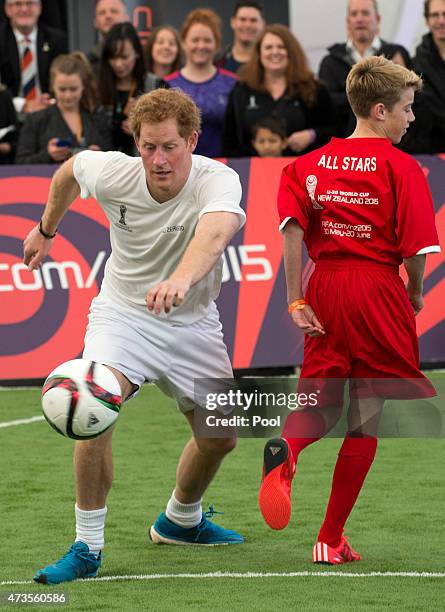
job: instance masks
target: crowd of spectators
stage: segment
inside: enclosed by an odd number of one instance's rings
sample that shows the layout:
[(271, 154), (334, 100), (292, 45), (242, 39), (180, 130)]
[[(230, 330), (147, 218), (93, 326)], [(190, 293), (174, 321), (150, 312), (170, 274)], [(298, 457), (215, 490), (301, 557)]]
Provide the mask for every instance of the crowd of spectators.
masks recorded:
[(41, 163), (56, 163), (65, 161), (74, 151), (86, 148), (100, 150), (109, 149), (112, 145), (104, 114), (99, 107), (92, 69), (86, 57), (80, 51), (69, 54), (61, 54), (53, 61), (50, 71), (50, 88), (54, 95), (55, 102), (42, 110), (28, 114), (20, 131), (15, 162), (24, 164)]
[(346, 78), (352, 66), (362, 57), (381, 54), (422, 74), (424, 86), (413, 107), (416, 120), (399, 147), (410, 153), (445, 153), (445, 0), (424, 0), (424, 14), (428, 29), (412, 58), (405, 47), (380, 39), (381, 18), (376, 0), (348, 0), (346, 8), (346, 41), (331, 45), (321, 62), (317, 76), (311, 71), (303, 48), (287, 26), (266, 23), (262, 6), (256, 1), (238, 2), (234, 7), (230, 23), (233, 33), (232, 43), (222, 50), (221, 20), (213, 10), (203, 8), (190, 11), (179, 31), (166, 23), (155, 28), (143, 48), (137, 32), (131, 23), (124, 0), (97, 0), (94, 24), (98, 44), (86, 55), (78, 51), (69, 54), (66, 33), (39, 21), (42, 8), (41, 0), (4, 0), (6, 19), (0, 26), (0, 163), (59, 163), (80, 149), (119, 150), (131, 155), (137, 154), (129, 127), (128, 118), (138, 96), (157, 87), (177, 87), (189, 94), (201, 109), (202, 129), (196, 153), (215, 157), (274, 156), (299, 155), (325, 144), (332, 136), (346, 137), (353, 131), (354, 122), (345, 91)]
[(303, 50), (294, 36), (286, 26), (277, 24), (265, 26), (254, 46), (250, 59), (240, 71), (239, 80), (231, 92), (226, 112), (223, 136), (223, 153), (227, 156), (249, 156), (256, 155), (251, 143), (253, 126), (261, 119), (269, 115), (280, 117), (285, 121), (286, 129), (287, 147), (285, 153), (293, 155), (306, 152), (327, 142), (334, 133), (335, 116), (331, 99), (326, 87), (316, 79), (309, 68)]

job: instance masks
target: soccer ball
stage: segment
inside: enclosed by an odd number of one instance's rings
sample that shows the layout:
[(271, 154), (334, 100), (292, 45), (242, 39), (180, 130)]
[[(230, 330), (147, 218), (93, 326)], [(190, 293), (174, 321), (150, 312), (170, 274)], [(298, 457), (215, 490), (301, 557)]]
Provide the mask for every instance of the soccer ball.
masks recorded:
[(120, 385), (113, 373), (104, 365), (84, 359), (74, 359), (61, 364), (50, 373), (43, 386), (42, 393), (42, 406), (44, 415), (49, 424), (60, 434), (78, 440), (84, 440), (94, 438), (106, 431), (117, 420), (122, 399)]

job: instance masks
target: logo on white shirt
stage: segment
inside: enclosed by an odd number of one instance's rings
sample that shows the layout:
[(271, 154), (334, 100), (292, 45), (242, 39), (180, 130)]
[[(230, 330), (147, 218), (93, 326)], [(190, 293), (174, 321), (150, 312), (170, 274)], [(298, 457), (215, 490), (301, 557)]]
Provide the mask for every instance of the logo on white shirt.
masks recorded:
[(127, 206), (123, 204), (121, 204), (119, 210), (120, 214), (120, 218), (118, 222), (114, 224), (117, 227), (128, 232), (133, 232), (133, 231), (128, 225), (126, 219), (127, 210)]
[(127, 207), (125, 205), (121, 205), (120, 208), (120, 212), (121, 218), (120, 216), (119, 224), (123, 225), (127, 225), (126, 224), (125, 216), (127, 211)]
[(174, 226), (169, 226), (164, 228), (162, 233), (167, 234), (165, 233), (183, 232), (185, 229), (186, 228), (182, 225), (178, 225)]

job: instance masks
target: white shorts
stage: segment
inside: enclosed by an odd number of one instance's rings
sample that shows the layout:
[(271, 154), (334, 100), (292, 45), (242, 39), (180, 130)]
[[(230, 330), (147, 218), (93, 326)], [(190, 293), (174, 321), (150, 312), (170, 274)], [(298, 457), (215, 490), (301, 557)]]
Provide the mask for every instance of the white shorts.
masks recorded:
[(111, 301), (100, 295), (92, 300), (88, 320), (83, 357), (115, 368), (123, 374), (135, 385), (139, 387), (146, 381), (155, 383), (165, 394), (175, 399), (182, 413), (196, 408), (194, 388), (196, 379), (233, 379), (233, 374), (231, 365), (223, 339), (222, 328), (215, 304), (208, 315), (191, 324), (180, 325)]

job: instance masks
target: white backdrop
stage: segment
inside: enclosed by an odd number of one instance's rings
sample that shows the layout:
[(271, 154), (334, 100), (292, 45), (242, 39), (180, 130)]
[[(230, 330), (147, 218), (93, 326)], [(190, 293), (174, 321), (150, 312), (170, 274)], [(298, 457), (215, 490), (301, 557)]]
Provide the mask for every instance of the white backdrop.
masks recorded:
[[(336, 42), (344, 42), (346, 38), (346, 27), (345, 23), (347, 0), (289, 0), (290, 26), (305, 50), (313, 70), (317, 73), (320, 60), (326, 53), (326, 48)], [(422, 35), (427, 30), (423, 14), (423, 0), (380, 0), (378, 4), (381, 17), (381, 37), (389, 42), (395, 42), (404, 45), (412, 54)]]

